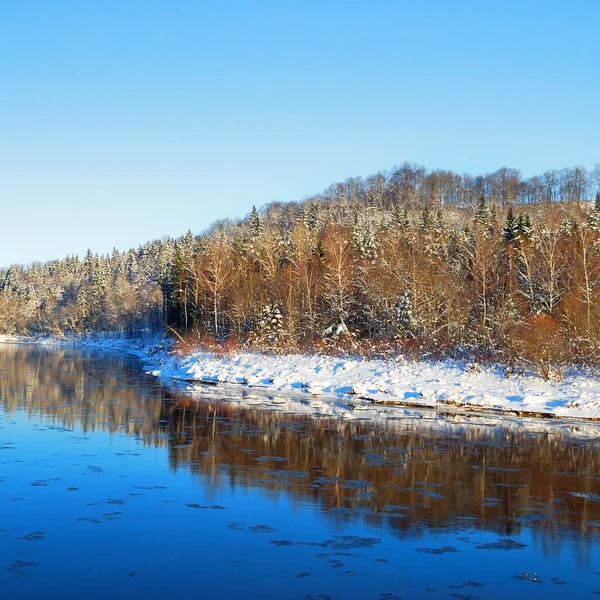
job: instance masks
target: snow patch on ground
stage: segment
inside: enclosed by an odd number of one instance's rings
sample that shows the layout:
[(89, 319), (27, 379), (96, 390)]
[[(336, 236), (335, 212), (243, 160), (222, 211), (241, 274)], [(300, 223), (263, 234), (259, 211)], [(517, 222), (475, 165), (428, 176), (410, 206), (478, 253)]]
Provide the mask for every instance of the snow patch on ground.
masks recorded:
[(456, 408), (573, 418), (600, 419), (600, 380), (596, 375), (573, 370), (567, 372), (562, 382), (546, 381), (532, 374), (505, 376), (503, 367), (485, 366), (476, 371), (470, 370), (462, 363), (452, 361), (436, 362), (397, 360), (367, 360), (314, 355), (295, 355), (275, 356), (246, 352), (241, 352), (226, 356), (203, 352), (195, 352), (186, 356), (170, 355), (156, 374), (192, 382), (239, 384), (280, 393), (303, 393), (307, 395), (368, 401), (386, 404), (402, 404), (435, 408)]

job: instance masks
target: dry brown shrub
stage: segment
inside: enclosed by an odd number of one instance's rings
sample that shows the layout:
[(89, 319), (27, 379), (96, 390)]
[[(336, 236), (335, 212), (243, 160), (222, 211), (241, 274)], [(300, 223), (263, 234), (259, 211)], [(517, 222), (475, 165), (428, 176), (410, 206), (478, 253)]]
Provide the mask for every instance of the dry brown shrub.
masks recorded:
[(554, 375), (560, 378), (560, 369), (567, 357), (566, 343), (559, 322), (553, 317), (549, 315), (533, 315), (526, 318), (523, 322), (516, 326), (510, 338), (512, 348), (520, 358), (536, 365), (540, 373), (545, 379), (549, 379)]
[(229, 354), (240, 349), (241, 345), (239, 340), (236, 336), (231, 336), (223, 340), (217, 340), (211, 335), (195, 331), (182, 335), (176, 332), (175, 335), (177, 340), (174, 346), (174, 350), (185, 354), (197, 351), (205, 351), (220, 354)]

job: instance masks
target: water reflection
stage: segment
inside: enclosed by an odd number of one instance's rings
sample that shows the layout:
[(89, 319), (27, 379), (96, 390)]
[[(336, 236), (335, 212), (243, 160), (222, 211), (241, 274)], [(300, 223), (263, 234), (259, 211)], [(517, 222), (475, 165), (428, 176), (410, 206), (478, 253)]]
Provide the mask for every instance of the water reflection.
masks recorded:
[(0, 396), (7, 415), (19, 411), (42, 416), (64, 427), (92, 431), (127, 432), (146, 445), (167, 448), (171, 469), (185, 469), (208, 485), (257, 488), (320, 504), (331, 519), (345, 521), (359, 520), (388, 528), (398, 536), (415, 538), (437, 530), (481, 529), (512, 538), (528, 528), (549, 556), (559, 551), (562, 538), (578, 537), (582, 561), (600, 530), (600, 450), (595, 439), (587, 439), (596, 429), (580, 430), (558, 424), (514, 420), (505, 423), (492, 419), (398, 410), (385, 420), (364, 420), (348, 409), (337, 415), (312, 416), (317, 404), (305, 400), (273, 399), (242, 393), (224, 400), (220, 389), (205, 389), (201, 393), (164, 388), (140, 371), (137, 360), (124, 354), (32, 346), (0, 345)]

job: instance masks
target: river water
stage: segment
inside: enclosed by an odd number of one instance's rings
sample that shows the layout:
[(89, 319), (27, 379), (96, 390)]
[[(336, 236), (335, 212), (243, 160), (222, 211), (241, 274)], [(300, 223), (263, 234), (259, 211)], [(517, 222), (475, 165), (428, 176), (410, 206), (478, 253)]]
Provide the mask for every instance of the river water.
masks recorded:
[(478, 418), (403, 410), (384, 421), (319, 414), (310, 402), (228, 393), (220, 388), (202, 391), (167, 387), (143, 372), (139, 360), (126, 354), (29, 345), (0, 345), (0, 598), (228, 598), (359, 599), (390, 600), (394, 598), (592, 598), (600, 594), (600, 450), (596, 426)]

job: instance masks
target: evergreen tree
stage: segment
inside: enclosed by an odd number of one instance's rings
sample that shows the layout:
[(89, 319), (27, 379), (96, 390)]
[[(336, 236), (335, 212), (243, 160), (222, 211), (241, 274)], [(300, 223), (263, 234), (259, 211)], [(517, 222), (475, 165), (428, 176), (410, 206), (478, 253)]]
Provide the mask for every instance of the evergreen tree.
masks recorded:
[(407, 232), (410, 228), (410, 222), (408, 217), (408, 213), (406, 207), (401, 208), (399, 204), (395, 204), (392, 209), (391, 218), (391, 222), (392, 226), (398, 230)]
[(594, 230), (600, 230), (600, 192), (597, 192), (595, 200), (594, 206), (589, 216), (588, 223), (589, 227)]
[(477, 204), (475, 212), (475, 225), (481, 227), (485, 227), (489, 225), (490, 221), (490, 211), (486, 197), (482, 194), (479, 198)]
[(353, 243), (359, 255), (366, 260), (374, 260), (377, 256), (377, 240), (371, 224), (368, 219), (360, 219), (355, 215), (353, 230)]
[(261, 236), (263, 229), (262, 223), (258, 213), (254, 205), (248, 220), (248, 225), (251, 239), (255, 239)]
[(413, 304), (410, 293), (405, 290), (396, 304), (395, 319), (398, 328), (404, 337), (413, 338), (416, 336), (418, 322), (415, 316)]
[(285, 263), (289, 261), (292, 256), (294, 252), (295, 248), (290, 229), (285, 229), (281, 234), (277, 246), (277, 253), (280, 265)]
[(560, 234), (567, 237), (571, 236), (577, 227), (576, 222), (569, 218), (565, 218), (561, 223), (559, 230)]
[(261, 343), (266, 343), (270, 345), (275, 345), (282, 338), (284, 333), (283, 324), (283, 318), (279, 307), (274, 303), (267, 303), (262, 309), (254, 324), (254, 332), (257, 337), (257, 341)]
[(519, 220), (515, 218), (513, 212), (512, 208), (509, 208), (505, 223), (502, 229), (502, 233), (501, 235), (504, 242), (508, 244), (513, 244), (517, 239), (519, 235)]
[(419, 224), (419, 228), (422, 233), (428, 232), (432, 227), (433, 223), (428, 203), (427, 205), (426, 203), (422, 211)]
[(436, 233), (440, 236), (444, 235), (446, 231), (446, 224), (442, 209), (437, 209), (436, 216), (434, 225), (434, 229)]
[(313, 251), (313, 256), (318, 264), (324, 265), (326, 261), (326, 250), (322, 240), (319, 239), (317, 242), (315, 247)]
[(172, 280), (174, 299), (174, 306), (176, 313), (174, 316), (176, 324), (187, 332), (192, 323), (191, 286), (192, 261), (194, 249), (194, 238), (190, 230), (185, 235), (180, 238), (175, 246), (172, 269)]
[(312, 233), (317, 231), (320, 229), (321, 223), (320, 207), (317, 201), (311, 201), (306, 203), (303, 207), (302, 212), (302, 221), (308, 230), (308, 231)]
[(532, 223), (529, 215), (520, 215), (517, 221), (517, 225), (518, 235), (519, 239), (524, 240), (531, 240), (534, 234), (533, 229)]

